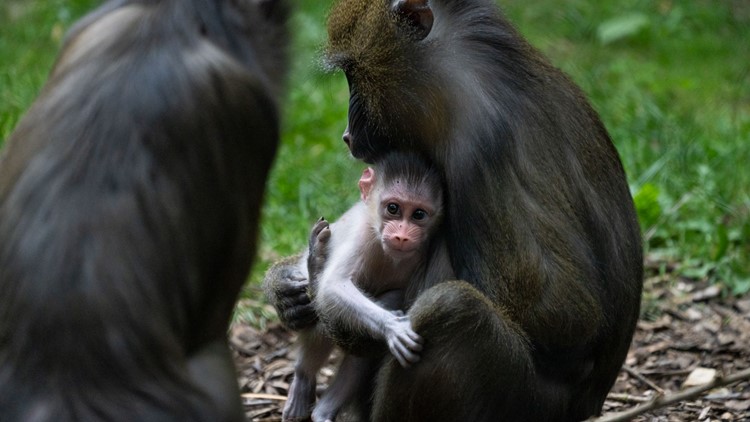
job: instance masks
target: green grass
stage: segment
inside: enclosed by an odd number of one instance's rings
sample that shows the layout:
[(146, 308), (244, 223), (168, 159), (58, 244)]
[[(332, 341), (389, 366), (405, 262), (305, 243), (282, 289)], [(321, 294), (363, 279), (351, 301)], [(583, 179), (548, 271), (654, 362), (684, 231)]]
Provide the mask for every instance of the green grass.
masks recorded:
[[(661, 260), (678, 262), (678, 272), (687, 277), (720, 282), (735, 294), (750, 290), (750, 170), (750, 5), (739, 1), (660, 2), (632, 0), (623, 2), (566, 2), (565, 11), (555, 11), (553, 2), (535, 1), (532, 6), (510, 11), (523, 31), (584, 88), (607, 124), (623, 159), (636, 200), (648, 252)], [(634, 16), (641, 20), (639, 26), (632, 26), (623, 38), (606, 43), (601, 39), (602, 30), (633, 21)], [(555, 28), (553, 37), (548, 28)]]
[[(730, 294), (750, 291), (750, 125), (750, 4), (743, 0), (659, 0), (571, 0), (564, 2), (549, 0), (501, 1), (508, 15), (521, 31), (586, 90), (610, 131), (623, 160), (639, 212), (647, 252), (661, 263), (677, 264), (677, 275), (720, 283)], [(248, 295), (255, 298), (263, 272), (273, 260), (304, 248), (310, 224), (319, 216), (335, 219), (357, 199), (356, 181), (363, 165), (351, 159), (341, 139), (348, 101), (346, 84), (341, 74), (326, 74), (319, 66), (319, 54), (325, 39), (324, 21), (328, 2), (295, 1), (299, 9), (292, 20), (295, 37), (292, 72), (285, 107), (283, 142), (271, 178), (262, 222), (259, 257), (248, 284)], [(4, 139), (35, 96), (47, 74), (63, 30), (94, 1), (80, 0), (30, 1), (8, 0), (0, 6), (0, 139)]]
[(0, 4), (0, 145), (11, 131), (25, 110), (36, 96), (52, 64), (59, 44), (67, 28), (88, 8), (95, 3), (91, 0), (53, 0), (43, 1), (3, 0)]

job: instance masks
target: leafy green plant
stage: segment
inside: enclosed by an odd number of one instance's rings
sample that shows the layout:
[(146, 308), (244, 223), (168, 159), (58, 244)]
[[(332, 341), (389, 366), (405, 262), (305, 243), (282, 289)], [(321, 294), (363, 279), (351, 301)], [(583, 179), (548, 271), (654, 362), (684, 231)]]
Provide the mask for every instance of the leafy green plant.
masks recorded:
[(633, 197), (640, 220), (641, 225), (647, 232), (653, 228), (658, 222), (663, 212), (661, 205), (659, 202), (659, 188), (655, 185), (651, 183), (646, 183), (641, 187)]

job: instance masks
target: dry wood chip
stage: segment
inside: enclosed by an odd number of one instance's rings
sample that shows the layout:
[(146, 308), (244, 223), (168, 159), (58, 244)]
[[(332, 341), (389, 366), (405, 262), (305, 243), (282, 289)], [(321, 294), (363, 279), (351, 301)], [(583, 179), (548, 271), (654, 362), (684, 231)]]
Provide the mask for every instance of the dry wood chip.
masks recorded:
[(722, 387), (722, 388), (714, 390), (709, 394), (704, 397), (705, 400), (714, 400), (721, 401), (731, 399), (735, 399), (743, 397), (740, 393), (736, 393), (731, 391), (728, 387)]
[(700, 367), (693, 370), (687, 378), (683, 384), (683, 387), (689, 387), (708, 384), (713, 381), (716, 377), (716, 370), (711, 368), (704, 368)]
[(286, 358), (289, 352), (288, 348), (284, 347), (275, 351), (264, 357), (264, 360), (267, 362), (280, 358)]
[(275, 406), (270, 406), (268, 407), (256, 410), (249, 412), (246, 413), (246, 416), (251, 420), (258, 417), (267, 415), (273, 412), (276, 408)]
[(269, 384), (265, 384), (264, 387), (264, 392), (269, 395), (273, 395), (281, 393), (282, 392), (278, 390)]
[(255, 357), (252, 362), (252, 368), (258, 373), (262, 371), (262, 366), (261, 359), (259, 356), (255, 356)]
[(703, 313), (696, 309), (691, 307), (686, 310), (683, 315), (684, 315), (685, 319), (689, 321), (696, 321), (700, 320), (704, 317)]
[(663, 329), (667, 329), (671, 326), (672, 322), (672, 317), (668, 314), (664, 313), (660, 318), (655, 321), (651, 322), (642, 320), (637, 323), (638, 328), (645, 331), (655, 331)]
[(282, 381), (273, 381), (267, 384), (277, 389), (282, 389), (280, 390), (288, 391), (289, 389), (289, 383)]
[(256, 394), (261, 392), (262, 391), (263, 391), (265, 383), (265, 380), (258, 380), (253, 386), (251, 389), (251, 392)]
[(723, 405), (727, 408), (731, 410), (744, 411), (746, 411), (750, 409), (750, 400), (745, 400), (741, 401), (737, 400), (729, 400)]
[(699, 302), (718, 297), (721, 293), (720, 287), (716, 285), (713, 285), (693, 294), (691, 300), (694, 302)]
[(741, 312), (744, 313), (746, 317), (750, 317), (750, 299), (744, 299), (742, 300), (738, 300), (733, 306)]
[(649, 345), (643, 348), (643, 353), (646, 355), (653, 355), (653, 354), (667, 349), (670, 348), (670, 342), (668, 341), (661, 341), (655, 344)]
[(693, 330), (694, 332), (698, 332), (700, 330), (705, 330), (713, 334), (718, 333), (722, 328), (722, 322), (720, 318), (708, 318), (710, 319), (705, 319), (700, 323), (695, 326)]
[(735, 333), (718, 333), (717, 338), (719, 345), (723, 346), (727, 346), (733, 344), (735, 341), (736, 337), (737, 337)]
[(287, 373), (289, 369), (290, 361), (286, 359), (281, 359), (273, 361), (269, 364), (263, 369), (266, 374), (273, 374), (275, 371), (283, 369)]
[(235, 340), (231, 340), (230, 343), (231, 346), (234, 350), (247, 356), (254, 356), (257, 352), (260, 347), (260, 342), (248, 343), (247, 344), (238, 342)]

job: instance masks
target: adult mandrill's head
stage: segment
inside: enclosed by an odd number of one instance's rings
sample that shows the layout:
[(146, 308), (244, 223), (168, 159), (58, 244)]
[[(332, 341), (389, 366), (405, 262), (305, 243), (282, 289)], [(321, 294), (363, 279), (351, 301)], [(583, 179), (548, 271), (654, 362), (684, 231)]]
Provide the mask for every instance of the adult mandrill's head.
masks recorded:
[(434, 56), (441, 43), (439, 37), (433, 11), (426, 0), (346, 0), (334, 5), (328, 21), (329, 36), (326, 60), (331, 68), (341, 69), (346, 76), (350, 90), (349, 121), (343, 137), (354, 157), (371, 163), (376, 161), (383, 153), (394, 150), (415, 150), (429, 151), (428, 143), (433, 144), (445, 135), (450, 120), (444, 93), (441, 73)]

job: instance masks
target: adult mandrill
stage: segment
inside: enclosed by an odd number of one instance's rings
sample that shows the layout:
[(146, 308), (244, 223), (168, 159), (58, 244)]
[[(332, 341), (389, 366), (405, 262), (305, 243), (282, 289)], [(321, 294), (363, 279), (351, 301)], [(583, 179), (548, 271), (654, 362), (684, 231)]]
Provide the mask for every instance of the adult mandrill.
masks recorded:
[[(391, 358), (379, 369), (370, 418), (375, 421), (574, 421), (598, 414), (626, 354), (638, 315), (642, 281), (642, 252), (639, 228), (621, 162), (603, 125), (579, 88), (524, 40), (490, 0), (343, 0), (333, 7), (329, 21), (328, 61), (345, 72), (350, 88), (349, 126), (343, 137), (355, 157), (371, 163), (390, 150), (417, 150), (429, 156), (443, 173), (446, 185), (447, 243), (451, 262), (460, 281), (424, 283), (409, 312), (415, 330), (425, 340), (421, 361), (406, 371)], [(295, 294), (303, 282), (290, 277), (277, 280), (277, 301), (282, 319), (294, 327), (312, 320), (306, 298)]]
[(85, 17), (69, 32), (46, 86), (10, 138), (0, 162), (0, 419), (11, 421), (240, 421), (243, 414), (226, 336), (229, 319), (254, 255), (258, 218), (267, 175), (278, 144), (278, 102), (285, 68), (286, 8), (283, 0), (112, 0)]

